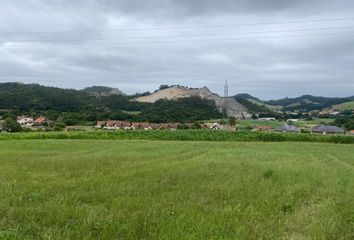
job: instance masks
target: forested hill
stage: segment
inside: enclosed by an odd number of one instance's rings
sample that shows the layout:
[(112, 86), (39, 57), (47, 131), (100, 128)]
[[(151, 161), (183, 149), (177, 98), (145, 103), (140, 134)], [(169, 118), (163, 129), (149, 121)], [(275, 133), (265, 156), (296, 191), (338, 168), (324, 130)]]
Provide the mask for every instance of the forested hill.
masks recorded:
[(63, 89), (51, 87), (46, 87), (36, 84), (5, 83), (1, 83), (0, 86), (0, 109), (16, 110), (21, 112), (26, 111), (41, 111), (45, 110), (62, 111), (79, 111), (84, 105), (88, 106), (96, 104), (95, 97), (88, 93), (70, 89)]
[(27, 114), (37, 116), (43, 115), (53, 120), (62, 119), (66, 124), (71, 125), (78, 124), (84, 122), (92, 122), (106, 119), (140, 121), (161, 122), (185, 122), (221, 117), (221, 115), (217, 110), (212, 102), (196, 98), (189, 98), (172, 101), (162, 100), (155, 103), (142, 103), (131, 101), (134, 96), (129, 96), (114, 94), (106, 96), (102, 95), (98, 96), (84, 90), (64, 89), (52, 87), (47, 87), (36, 84), (6, 83), (0, 84), (0, 103), (1, 115), (15, 115)]
[(304, 95), (299, 97), (293, 98), (286, 98), (277, 100), (265, 101), (264, 103), (271, 105), (275, 105), (282, 106), (283, 110), (290, 111), (300, 110), (301, 111), (322, 110), (322, 109), (330, 107), (334, 105), (352, 101), (353, 99), (354, 101), (354, 95), (353, 97), (341, 98), (337, 98), (321, 97), (309, 95)]
[(308, 112), (314, 110), (322, 110), (339, 104), (346, 103), (350, 102), (354, 100), (354, 96), (352, 97), (340, 98), (320, 97), (309, 95), (304, 95), (299, 97), (293, 98), (285, 98), (276, 100), (264, 101), (252, 96), (249, 94), (239, 94), (234, 97), (235, 99), (246, 107), (247, 107), (249, 111), (266, 111), (267, 109), (273, 111), (293, 111)]

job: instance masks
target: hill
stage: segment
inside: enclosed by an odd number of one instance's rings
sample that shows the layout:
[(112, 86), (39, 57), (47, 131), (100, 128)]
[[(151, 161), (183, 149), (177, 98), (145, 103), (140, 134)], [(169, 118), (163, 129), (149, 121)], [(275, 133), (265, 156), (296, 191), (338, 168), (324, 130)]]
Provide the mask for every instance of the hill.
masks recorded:
[[(216, 110), (215, 103), (206, 99), (202, 99), (196, 96), (183, 99), (169, 100), (162, 100), (151, 103), (146, 103), (131, 101), (133, 97), (129, 96), (113, 94), (108, 96), (104, 95), (97, 96), (89, 92), (70, 89), (65, 89), (43, 86), (36, 84), (2, 83), (0, 86), (0, 116), (13, 116), (25, 114), (39, 116), (43, 115), (52, 120), (63, 122), (68, 125), (87, 124), (93, 124), (94, 121), (107, 119), (118, 120), (144, 121), (155, 122), (177, 122), (184, 121), (189, 122), (213, 118), (219, 118), (223, 116)], [(105, 88), (99, 87), (89, 88), (89, 91), (106, 90)]]
[(234, 96), (234, 98), (248, 109), (249, 111), (257, 113), (266, 112), (274, 112), (281, 111), (283, 107), (281, 106), (276, 106), (267, 104), (262, 100), (251, 95), (246, 93), (241, 93), (243, 94), (238, 94)]
[(341, 104), (347, 102), (348, 102), (354, 99), (354, 97), (342, 98), (337, 98), (323, 97), (308, 95), (304, 95), (296, 98), (287, 98), (276, 100), (264, 101), (266, 104), (274, 106), (282, 106), (284, 111), (301, 111), (306, 112), (314, 110), (321, 110), (330, 107), (334, 105)]
[(96, 103), (96, 102), (94, 97), (88, 93), (71, 89), (63, 89), (52, 87), (47, 87), (36, 84), (7, 83), (6, 83), (0, 83), (0, 109), (10, 109), (22, 112), (31, 111), (45, 111), (49, 110), (56, 111), (68, 111), (75, 112), (80, 110), (86, 104), (88, 108)]
[(351, 102), (347, 102), (340, 104), (331, 106), (330, 108), (334, 110), (342, 111), (347, 110), (354, 110), (354, 101), (349, 101)]
[(88, 87), (82, 90), (82, 91), (86, 92), (91, 93), (97, 96), (103, 96), (120, 95), (125, 95), (125, 93), (124, 93), (118, 89), (117, 88), (113, 88), (104, 86), (91, 86), (93, 87)]
[(233, 98), (229, 98), (225, 102), (223, 98), (216, 94), (211, 92), (207, 87), (199, 88), (190, 88), (179, 86), (173, 86), (169, 87), (163, 88), (149, 95), (140, 97), (134, 99), (134, 101), (146, 103), (154, 103), (159, 100), (174, 100), (183, 98), (198, 97), (210, 101), (214, 101), (215, 105), (221, 113), (225, 107), (228, 116), (232, 116), (240, 118), (245, 117), (250, 117), (247, 108), (238, 102)]

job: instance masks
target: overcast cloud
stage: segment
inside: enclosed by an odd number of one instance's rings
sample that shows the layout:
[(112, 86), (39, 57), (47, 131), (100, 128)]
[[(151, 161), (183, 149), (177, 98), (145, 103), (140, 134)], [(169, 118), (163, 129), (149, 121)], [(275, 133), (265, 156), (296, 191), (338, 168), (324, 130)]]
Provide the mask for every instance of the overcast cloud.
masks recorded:
[(207, 86), (212, 90), (222, 95), (225, 80), (229, 81), (230, 94), (247, 92), (264, 99), (269, 99), (306, 94), (330, 96), (354, 96), (354, 1), (350, 0), (202, 0), (62, 0), (55, 1), (45, 0), (0, 0), (0, 82), (8, 82), (12, 81), (80, 89), (92, 85), (105, 85), (119, 88), (125, 92), (131, 93), (155, 90), (160, 84), (175, 84), (197, 87)]

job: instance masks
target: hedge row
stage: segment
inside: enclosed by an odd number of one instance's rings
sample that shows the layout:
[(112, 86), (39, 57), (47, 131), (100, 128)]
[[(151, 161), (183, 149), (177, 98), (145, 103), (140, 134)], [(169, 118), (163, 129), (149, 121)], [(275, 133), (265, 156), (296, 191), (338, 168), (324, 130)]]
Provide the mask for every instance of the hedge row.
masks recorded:
[(105, 131), (71, 132), (43, 132), (21, 133), (12, 133), (0, 134), (0, 140), (13, 140), (46, 139), (86, 139), (109, 140), (164, 140), (187, 141), (219, 141), (242, 142), (322, 142), (348, 144), (354, 144), (354, 136), (336, 135), (323, 135), (292, 133), (267, 133), (243, 131), (234, 132), (222, 131), (198, 130), (178, 130), (176, 131)]

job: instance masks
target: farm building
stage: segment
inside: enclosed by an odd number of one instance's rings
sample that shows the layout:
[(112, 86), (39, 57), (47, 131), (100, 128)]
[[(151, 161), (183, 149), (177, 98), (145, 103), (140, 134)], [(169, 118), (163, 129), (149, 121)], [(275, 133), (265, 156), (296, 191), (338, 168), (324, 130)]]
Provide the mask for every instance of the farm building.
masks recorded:
[(313, 133), (330, 134), (344, 134), (345, 132), (346, 131), (342, 128), (336, 126), (324, 125), (316, 125), (312, 130)]
[(285, 124), (279, 127), (275, 128), (275, 131), (280, 132), (298, 132), (299, 130), (296, 126), (287, 124)]

